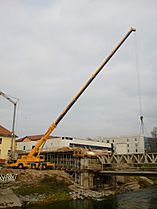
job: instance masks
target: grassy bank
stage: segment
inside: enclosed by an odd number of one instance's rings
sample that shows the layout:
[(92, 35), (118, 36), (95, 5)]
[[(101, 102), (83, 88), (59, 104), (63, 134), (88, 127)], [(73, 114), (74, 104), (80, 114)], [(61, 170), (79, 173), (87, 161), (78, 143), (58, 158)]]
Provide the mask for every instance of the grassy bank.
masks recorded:
[(69, 187), (73, 182), (71, 178), (65, 173), (61, 171), (53, 171), (51, 170), (45, 171), (27, 170), (23, 171), (17, 170), (13, 170), (14, 173), (18, 174), (16, 181), (8, 184), (3, 185), (3, 187), (10, 188), (18, 198), (19, 198), (23, 205), (34, 205), (50, 204), (54, 202), (62, 201), (66, 201), (71, 199), (69, 192), (71, 191)]
[(69, 186), (69, 183), (68, 183), (62, 179), (56, 179), (58, 178), (54, 176), (44, 175), (44, 177), (38, 181), (30, 184), (28, 183), (22, 183), (24, 184), (13, 189), (14, 193), (23, 201), (21, 202), (27, 202), (27, 204), (49, 204), (53, 202), (70, 200), (71, 199), (69, 194), (70, 190), (68, 186)]

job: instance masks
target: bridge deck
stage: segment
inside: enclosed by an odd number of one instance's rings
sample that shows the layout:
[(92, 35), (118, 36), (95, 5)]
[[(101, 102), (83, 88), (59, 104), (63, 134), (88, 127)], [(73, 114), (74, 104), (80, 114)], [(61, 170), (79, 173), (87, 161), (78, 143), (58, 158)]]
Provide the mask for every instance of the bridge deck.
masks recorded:
[(103, 175), (112, 176), (110, 175), (115, 176), (157, 176), (157, 172), (153, 171), (100, 171), (100, 173), (102, 173)]

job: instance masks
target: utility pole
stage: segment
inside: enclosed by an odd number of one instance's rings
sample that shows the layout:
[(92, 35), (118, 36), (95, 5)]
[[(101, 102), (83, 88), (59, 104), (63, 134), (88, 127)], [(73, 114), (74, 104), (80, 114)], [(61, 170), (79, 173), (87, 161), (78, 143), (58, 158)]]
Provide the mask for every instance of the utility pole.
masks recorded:
[(3, 92), (1, 91), (0, 90), (0, 95), (2, 96), (9, 101), (14, 105), (13, 118), (12, 125), (11, 140), (11, 146), (10, 148), (11, 152), (9, 157), (10, 159), (14, 159), (15, 157), (15, 146), (14, 142), (15, 134), (15, 122), (16, 112), (17, 102), (18, 100), (19, 99), (13, 98), (17, 100), (17, 101), (15, 101), (9, 96)]

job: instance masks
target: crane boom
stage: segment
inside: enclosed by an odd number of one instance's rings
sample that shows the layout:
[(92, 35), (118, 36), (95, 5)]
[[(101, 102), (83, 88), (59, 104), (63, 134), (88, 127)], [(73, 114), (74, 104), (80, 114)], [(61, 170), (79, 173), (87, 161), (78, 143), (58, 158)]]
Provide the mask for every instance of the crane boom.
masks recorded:
[(18, 103), (14, 101), (9, 97), (9, 96), (4, 93), (5, 92), (0, 91), (0, 95), (1, 95), (13, 104), (16, 105)]
[(44, 135), (38, 142), (34, 148), (32, 149), (28, 155), (28, 158), (31, 158), (39, 149), (43, 143), (45, 141), (46, 141), (52, 132), (57, 126), (62, 119), (67, 113), (74, 104), (78, 99), (81, 95), (95, 78), (98, 74), (112, 57), (124, 42), (129, 36), (131, 33), (136, 31), (137, 30), (131, 27), (130, 29), (122, 39), (119, 43), (113, 50), (109, 55), (102, 63), (94, 73), (85, 84), (79, 91), (72, 99), (70, 102), (67, 106), (59, 116), (51, 125), (47, 131)]
[(14, 105), (13, 119), (12, 128), (12, 133), (11, 148), (11, 152), (9, 157), (12, 159), (13, 157), (14, 159), (14, 153), (13, 142), (15, 135), (15, 123), (16, 109), (17, 102), (16, 102), (12, 99), (6, 94), (4, 92), (0, 91), (0, 95), (2, 96)]

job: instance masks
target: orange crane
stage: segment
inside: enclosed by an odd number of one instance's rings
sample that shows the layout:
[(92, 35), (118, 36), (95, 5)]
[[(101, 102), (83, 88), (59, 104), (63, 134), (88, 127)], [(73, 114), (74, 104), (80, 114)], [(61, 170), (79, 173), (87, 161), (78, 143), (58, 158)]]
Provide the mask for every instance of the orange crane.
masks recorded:
[(25, 168), (23, 167), (30, 168), (28, 167), (35, 168), (41, 168), (45, 169), (46, 167), (53, 166), (50, 162), (45, 162), (43, 158), (40, 157), (40, 154), (36, 154), (38, 153), (40, 148), (42, 147), (45, 142), (49, 137), (52, 132), (67, 113), (74, 104), (86, 89), (90, 84), (96, 77), (98, 74), (112, 57), (124, 42), (129, 36), (131, 33), (136, 31), (136, 29), (132, 28), (129, 29), (129, 30), (119, 43), (113, 50), (109, 55), (102, 63), (94, 73), (84, 85), (72, 99), (70, 102), (59, 116), (51, 125), (48, 129), (46, 133), (44, 135), (37, 143), (35, 147), (30, 151), (28, 155), (24, 155), (14, 163), (10, 164), (7, 164), (11, 167), (20, 168)]
[[(11, 97), (4, 93), (5, 92), (0, 91), (0, 95), (2, 96), (9, 101), (14, 105), (13, 117), (12, 128), (12, 133), (11, 134), (12, 138), (11, 142), (11, 146), (10, 150), (11, 150), (9, 158), (10, 158), (10, 160), (15, 158), (14, 153), (15, 155), (14, 150), (15, 152), (14, 145), (15, 131), (15, 119), (16, 113), (17, 101), (14, 101)], [(19, 99), (13, 98), (17, 100)]]

